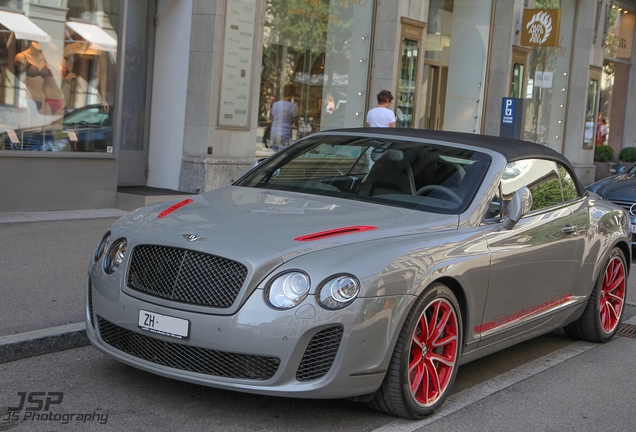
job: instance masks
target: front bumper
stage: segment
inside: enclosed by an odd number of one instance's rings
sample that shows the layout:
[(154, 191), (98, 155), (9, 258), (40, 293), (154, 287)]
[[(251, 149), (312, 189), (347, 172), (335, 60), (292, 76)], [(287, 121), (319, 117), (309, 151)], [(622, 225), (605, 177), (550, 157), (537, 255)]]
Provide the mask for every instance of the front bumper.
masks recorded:
[[(369, 394), (378, 389), (384, 377), (405, 308), (410, 306), (409, 296), (360, 298), (342, 311), (327, 311), (317, 304), (314, 296), (310, 296), (298, 307), (285, 311), (275, 310), (265, 304), (262, 290), (255, 290), (238, 312), (227, 316), (214, 315), (188, 310), (188, 305), (177, 303), (166, 305), (107, 286), (103, 279), (97, 279), (94, 286), (89, 276), (87, 287), (87, 334), (93, 345), (103, 352), (124, 363), (162, 376), (214, 387), (260, 394), (313, 398), (342, 398)], [(147, 332), (137, 327), (140, 309), (190, 321), (188, 339), (178, 339)]]

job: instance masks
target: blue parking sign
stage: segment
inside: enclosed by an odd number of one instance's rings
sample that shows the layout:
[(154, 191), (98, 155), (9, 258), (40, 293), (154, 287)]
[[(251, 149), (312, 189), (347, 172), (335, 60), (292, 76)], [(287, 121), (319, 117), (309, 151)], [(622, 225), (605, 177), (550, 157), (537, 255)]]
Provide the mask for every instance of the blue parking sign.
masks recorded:
[(515, 98), (503, 98), (502, 111), (502, 124), (513, 124), (514, 120), (515, 110)]

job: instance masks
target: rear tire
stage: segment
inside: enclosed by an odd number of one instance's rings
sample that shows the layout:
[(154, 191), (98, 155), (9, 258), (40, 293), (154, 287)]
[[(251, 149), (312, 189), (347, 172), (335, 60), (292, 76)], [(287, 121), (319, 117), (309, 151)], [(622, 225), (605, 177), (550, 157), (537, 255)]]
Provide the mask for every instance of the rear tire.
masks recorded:
[(461, 351), (462, 329), (461, 313), (457, 299), (451, 290), (443, 284), (434, 283), (425, 290), (410, 311), (399, 335), (384, 381), (368, 404), (371, 408), (388, 414), (410, 419), (417, 419), (430, 415), (441, 406), (450, 392), (457, 373), (459, 356)]
[(606, 342), (612, 339), (618, 329), (622, 316), (626, 296), (627, 276), (627, 268), (624, 255), (620, 249), (615, 247), (608, 256), (603, 270), (599, 275), (582, 316), (576, 321), (563, 328), (566, 335), (573, 338), (593, 342)]

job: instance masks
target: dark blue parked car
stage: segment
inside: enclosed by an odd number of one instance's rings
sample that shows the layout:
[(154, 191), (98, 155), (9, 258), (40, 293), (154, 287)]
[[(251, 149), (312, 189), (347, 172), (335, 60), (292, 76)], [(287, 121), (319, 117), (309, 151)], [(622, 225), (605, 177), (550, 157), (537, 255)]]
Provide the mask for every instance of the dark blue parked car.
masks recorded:
[(626, 209), (629, 213), (631, 222), (632, 240), (632, 247), (636, 246), (636, 163), (626, 169), (621, 173), (603, 179), (587, 187), (587, 189), (598, 194), (603, 198), (616, 204)]
[(112, 146), (112, 123), (110, 113), (102, 104), (86, 106), (72, 111), (61, 120), (45, 126), (15, 130), (18, 141), (12, 140), (9, 133), (1, 133), (2, 138), (0, 142), (5, 150), (44, 151), (107, 152)]

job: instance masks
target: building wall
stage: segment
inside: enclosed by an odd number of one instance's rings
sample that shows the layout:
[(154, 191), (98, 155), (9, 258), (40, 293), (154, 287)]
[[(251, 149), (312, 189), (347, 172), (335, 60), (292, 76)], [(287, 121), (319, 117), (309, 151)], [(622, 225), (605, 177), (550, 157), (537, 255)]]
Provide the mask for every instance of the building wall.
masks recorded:
[(586, 115), (588, 85), (590, 77), (590, 64), (602, 65), (602, 50), (600, 46), (602, 41), (602, 32), (594, 45), (594, 28), (596, 16), (596, 0), (580, 0), (577, 4), (577, 18), (573, 40), (568, 97), (563, 144), (561, 153), (571, 161), (578, 176), (584, 184), (590, 184), (594, 182), (595, 168), (593, 163), (594, 155), (593, 149), (584, 149), (583, 145)]
[(487, 91), (484, 120), (484, 133), (490, 135), (499, 135), (500, 130), (502, 97), (508, 97), (510, 89), (512, 58), (512, 46), (515, 41), (514, 37), (516, 27), (516, 23), (519, 19), (519, 12), (523, 6), (523, 2), (519, 0), (513, 2), (505, 1), (497, 1), (494, 13), (494, 19), (492, 31), (489, 67), (487, 74)]

